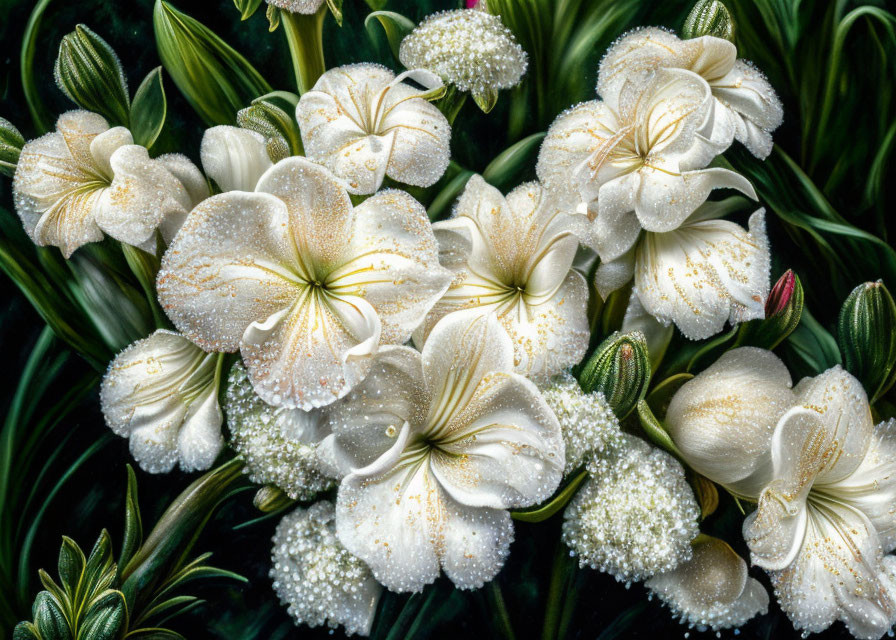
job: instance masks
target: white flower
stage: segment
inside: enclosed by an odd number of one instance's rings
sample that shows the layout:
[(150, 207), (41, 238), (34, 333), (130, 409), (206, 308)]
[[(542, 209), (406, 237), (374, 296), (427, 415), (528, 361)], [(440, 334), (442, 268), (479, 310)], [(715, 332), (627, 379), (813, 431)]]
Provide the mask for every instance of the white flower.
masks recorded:
[(537, 167), (538, 177), (549, 190), (575, 194), (594, 222), (591, 243), (604, 262), (613, 261), (633, 247), (641, 231), (666, 232), (676, 229), (705, 201), (712, 189), (735, 188), (755, 199), (755, 193), (749, 181), (735, 172), (720, 168), (704, 168), (722, 149), (707, 138), (713, 125), (713, 99), (706, 82), (696, 74), (682, 69), (659, 69), (647, 84), (627, 83), (615, 100), (585, 102), (566, 111), (553, 122), (541, 149)]
[(591, 476), (572, 500), (564, 513), (563, 540), (579, 558), (579, 564), (611, 574), (621, 582), (637, 581), (674, 568), (691, 557), (691, 542), (698, 533), (697, 523), (700, 512), (682, 468), (674, 458), (631, 435), (624, 434), (622, 443), (590, 461), (587, 468)]
[[(434, 184), (444, 173), (450, 158), (450, 126), (444, 115), (424, 98), (433, 96), (444, 88), (438, 76), (420, 69), (403, 73), (397, 77), (388, 69), (380, 65), (364, 63), (330, 69), (320, 77), (311, 90), (302, 95), (295, 112), (307, 157), (325, 166), (348, 183), (348, 190), (354, 194), (371, 194), (379, 189), (385, 176), (402, 183), (424, 187)], [(404, 82), (407, 78), (425, 86), (424, 90), (417, 89)]]
[(305, 509), (299, 508), (283, 518), (277, 527), (273, 542), (272, 567), (270, 572), (275, 592), (297, 623), (315, 627), (326, 624), (331, 628), (343, 625), (347, 634), (369, 635), (382, 589), (364, 563), (350, 553), (340, 544), (335, 532), (335, 510), (332, 502), (320, 501)]
[(759, 581), (749, 576), (746, 563), (724, 540), (700, 534), (693, 543), (693, 557), (669, 572), (658, 574), (646, 581), (645, 586), (665, 603), (682, 622), (701, 631), (740, 627), (756, 615), (766, 613), (769, 601), (768, 593)]
[(769, 449), (773, 432), (779, 419), (795, 402), (790, 374), (779, 358), (769, 351), (751, 347), (729, 350), (711, 366), (683, 385), (673, 396), (663, 424), (688, 465), (699, 473), (737, 494), (750, 498), (756, 498), (769, 479), (770, 469)]
[(585, 221), (584, 216), (570, 215), (563, 202), (551, 197), (535, 182), (519, 186), (506, 197), (479, 176), (473, 176), (468, 182), (451, 219), (433, 224), (440, 251), (440, 262), (454, 274), (454, 280), (414, 337), (417, 344), (422, 342), (430, 329), (444, 316), (462, 309), (477, 308), (484, 312), (495, 312), (514, 342), (516, 371), (525, 375), (545, 379), (577, 363), (585, 353), (590, 335), (587, 317), (587, 287), (584, 278), (571, 267), (579, 245), (577, 220)]
[(268, 4), (291, 13), (304, 14), (314, 14), (323, 4), (325, 0), (265, 0)]
[(246, 129), (232, 126), (222, 125), (207, 129), (203, 136), (200, 149), (200, 155), (203, 168), (208, 177), (212, 179), (222, 192), (235, 191), (254, 191), (259, 179), (272, 164), (264, 137), (259, 133)]
[(116, 434), (130, 439), (130, 451), (143, 470), (152, 473), (169, 472), (178, 462), (185, 471), (209, 469), (224, 446), (220, 428), (224, 419), (218, 403), (219, 355), (205, 352), (180, 334), (164, 330), (158, 330), (147, 338), (137, 341), (115, 357), (103, 379), (100, 394), (102, 408), (107, 424)]
[(240, 350), (256, 392), (269, 404), (307, 410), (328, 404), (345, 394), (366, 375), (371, 358), (381, 344), (404, 343), (450, 282), (450, 274), (439, 266), (436, 243), (424, 208), (403, 191), (385, 190), (354, 208), (344, 187), (326, 169), (295, 156), (275, 164), (261, 178), (254, 193), (235, 191), (213, 196), (194, 209), (164, 257), (157, 281), (159, 300), (177, 327), (204, 349), (224, 351)]
[(645, 310), (637, 294), (633, 290), (626, 308), (620, 332), (627, 333), (640, 332), (644, 337), (652, 370), (656, 371), (665, 354), (675, 330), (671, 324), (661, 322)]
[(644, 232), (631, 250), (614, 260), (600, 264), (595, 275), (595, 286), (603, 298), (635, 276), (635, 294), (645, 312), (664, 324), (674, 322), (685, 336), (691, 339), (704, 339), (722, 331), (728, 320), (732, 325), (752, 319), (765, 317), (764, 307), (770, 284), (770, 254), (765, 229), (764, 208), (757, 211), (749, 218), (749, 232), (733, 222), (717, 219), (724, 208), (717, 203), (706, 203), (675, 230), (662, 233)]
[(442, 568), (458, 588), (479, 588), (499, 572), (514, 534), (509, 509), (533, 505), (550, 496), (560, 482), (565, 459), (559, 423), (532, 382), (513, 372), (513, 346), (494, 315), (478, 315), (472, 320), (459, 313), (437, 324), (421, 353), (404, 346), (380, 349), (366, 379), (329, 412), (333, 435), (320, 446), (330, 445), (345, 474), (337, 496), (337, 532), (345, 547), (368, 564), (379, 582), (394, 591), (418, 591), (438, 577)]
[(769, 572), (781, 605), (796, 627), (807, 632), (820, 632), (840, 619), (856, 638), (876, 639), (888, 632), (896, 621), (896, 556), (884, 556), (896, 546), (896, 420), (874, 426), (867, 397), (858, 380), (838, 366), (814, 378), (802, 380), (795, 390), (799, 403), (778, 420), (771, 443), (772, 480), (760, 495), (758, 507), (744, 522), (744, 535), (750, 548), (752, 561)]
[(527, 55), (508, 28), (504, 26), (499, 17), (472, 8), (434, 13), (427, 17), (401, 42), (399, 56), (401, 63), (408, 69), (429, 69), (462, 91), (471, 93), (478, 104), (493, 104), (498, 90), (514, 87), (519, 83), (527, 68)]
[(39, 246), (58, 246), (66, 258), (83, 244), (100, 241), (105, 233), (120, 241), (155, 252), (155, 230), (160, 229), (166, 241), (172, 237), (195, 202), (208, 195), (204, 179), (196, 167), (183, 156), (171, 155), (151, 159), (145, 148), (134, 144), (131, 133), (123, 127), (110, 128), (104, 118), (92, 112), (76, 110), (61, 115), (56, 123), (57, 130), (27, 143), (22, 149), (13, 182), (15, 206), (29, 236)]
[(661, 68), (681, 68), (694, 72), (707, 81), (715, 101), (715, 117), (710, 138), (726, 147), (734, 138), (743, 143), (756, 157), (766, 158), (772, 150), (771, 132), (779, 126), (783, 119), (783, 110), (780, 102), (769, 82), (751, 63), (737, 59), (737, 48), (727, 40), (711, 36), (682, 40), (670, 32), (657, 28), (648, 27), (635, 30), (624, 36), (611, 46), (601, 62), (598, 80), (598, 93), (606, 100), (622, 91), (625, 82), (643, 82), (653, 72)]
[(552, 378), (548, 387), (542, 389), (543, 396), (548, 405), (554, 412), (559, 422), (565, 445), (566, 462), (564, 474), (569, 474), (577, 469), (593, 456), (602, 454), (606, 449), (620, 445), (622, 437), (618, 421), (602, 394), (597, 392), (585, 394), (576, 380), (568, 371)]
[(245, 460), (245, 471), (253, 482), (260, 484), (272, 484), (280, 488), (293, 500), (307, 500), (335, 485), (318, 462), (317, 444), (329, 434), (322, 410), (304, 411), (300, 409), (276, 408), (264, 402), (254, 391), (245, 368), (240, 362), (230, 371), (224, 408), (231, 436), (230, 444)]

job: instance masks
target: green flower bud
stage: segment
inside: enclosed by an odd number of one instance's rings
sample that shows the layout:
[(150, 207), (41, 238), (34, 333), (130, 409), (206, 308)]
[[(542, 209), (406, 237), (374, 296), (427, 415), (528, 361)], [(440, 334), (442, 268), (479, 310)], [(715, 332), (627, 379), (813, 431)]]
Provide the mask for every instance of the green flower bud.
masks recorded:
[(55, 74), (57, 85), (72, 101), (82, 108), (102, 115), (113, 125), (128, 126), (130, 105), (126, 79), (118, 57), (110, 46), (99, 36), (84, 25), (78, 25), (75, 30), (62, 39), (55, 65)]
[(25, 145), (25, 140), (17, 128), (0, 116), (0, 173), (8, 177), (12, 177), (16, 168), (21, 149)]
[(207, 125), (234, 124), (238, 111), (250, 104), (252, 100), (271, 91), (271, 87), (252, 65), (241, 55), (200, 22), (178, 11), (162, 0), (157, 0), (154, 10), (153, 21), (156, 41), (161, 61), (176, 85)]
[(896, 376), (896, 305), (890, 293), (881, 281), (864, 283), (852, 291), (841, 308), (838, 325), (838, 341), (846, 369), (861, 381), (872, 403), (884, 394), (894, 383)]
[(799, 324), (802, 315), (804, 303), (804, 293), (800, 280), (792, 270), (788, 270), (773, 287), (766, 300), (764, 319), (752, 320), (741, 325), (734, 346), (753, 346), (772, 350), (791, 334)]
[[(237, 121), (240, 127), (254, 131), (265, 137), (268, 154), (273, 162), (277, 162), (287, 157), (303, 154), (300, 130), (294, 118), (290, 113), (295, 113), (295, 103), (289, 112), (281, 108), (265, 97), (254, 100), (251, 106), (239, 111), (237, 115)], [(294, 96), (297, 102), (299, 96)]]
[(645, 337), (641, 332), (636, 331), (629, 333), (615, 332), (601, 344), (585, 365), (579, 377), (579, 381), (585, 393), (602, 392), (617, 417), (621, 420), (628, 416), (645, 394), (651, 375), (650, 367)]
[(281, 489), (273, 485), (266, 485), (257, 491), (252, 502), (256, 508), (264, 513), (271, 513), (279, 511), (288, 507), (296, 502), (292, 499)]
[(724, 4), (718, 0), (699, 0), (694, 6), (686, 19), (682, 29), (682, 35), (684, 39), (689, 39), (704, 36), (712, 36), (725, 39), (733, 42), (735, 34), (735, 23), (730, 13)]

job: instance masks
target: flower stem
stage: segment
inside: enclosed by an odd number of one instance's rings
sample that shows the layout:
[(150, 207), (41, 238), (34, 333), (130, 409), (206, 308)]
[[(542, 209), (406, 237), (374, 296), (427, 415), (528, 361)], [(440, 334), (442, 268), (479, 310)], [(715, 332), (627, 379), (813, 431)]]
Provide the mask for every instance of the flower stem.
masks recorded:
[(453, 84), (449, 84), (445, 94), (436, 104), (451, 125), (453, 125), (455, 119), (466, 101), (467, 93), (458, 90)]
[(561, 608), (563, 604), (565, 587), (568, 581), (569, 558), (563, 542), (558, 540), (553, 565), (546, 605), (544, 623), (542, 633), (542, 640), (557, 640), (561, 619)]
[(515, 640), (515, 635), (500, 587), (497, 582), (497, 579), (493, 579), (488, 584), (489, 595), (494, 608), (494, 612), (497, 616), (499, 621), (501, 634), (505, 640)]
[(314, 15), (308, 15), (281, 11), (281, 21), (286, 35), (295, 74), (297, 88), (300, 95), (311, 89), (326, 69), (325, 65), (322, 38), (323, 23), (328, 9), (324, 3)]

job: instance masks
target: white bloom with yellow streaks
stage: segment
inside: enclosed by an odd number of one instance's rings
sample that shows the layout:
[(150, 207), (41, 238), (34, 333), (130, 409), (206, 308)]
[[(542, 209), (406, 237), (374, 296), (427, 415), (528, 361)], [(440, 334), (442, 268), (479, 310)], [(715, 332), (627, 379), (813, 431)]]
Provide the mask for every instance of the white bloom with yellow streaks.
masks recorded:
[(203, 168), (207, 176), (212, 179), (222, 192), (235, 191), (253, 191), (261, 177), (272, 165), (264, 138), (261, 134), (247, 129), (225, 125), (219, 125), (206, 130), (203, 136), (200, 149), (200, 156)]
[(715, 115), (710, 138), (725, 147), (735, 138), (745, 145), (751, 153), (760, 158), (766, 158), (772, 150), (771, 132), (779, 126), (783, 119), (782, 105), (767, 79), (749, 62), (738, 59), (736, 46), (727, 40), (711, 36), (682, 40), (670, 32), (654, 27), (636, 29), (621, 38), (611, 46), (601, 62), (598, 80), (598, 92), (605, 100), (622, 90), (625, 83), (642, 81), (660, 68), (681, 68), (694, 72), (707, 81), (715, 101)]
[(234, 191), (211, 197), (194, 210), (164, 256), (156, 285), (161, 303), (177, 327), (204, 349), (223, 351), (240, 350), (257, 394), (269, 404), (307, 410), (333, 403), (363, 379), (380, 344), (404, 343), (450, 282), (450, 274), (439, 266), (436, 243), (424, 208), (404, 191), (385, 190), (354, 208), (344, 187), (328, 170), (296, 156), (277, 163), (262, 176), (253, 193)]
[[(354, 194), (371, 194), (379, 189), (385, 177), (410, 185), (425, 187), (434, 184), (444, 173), (450, 158), (450, 126), (444, 115), (425, 98), (436, 95), (445, 88), (437, 75), (421, 69), (405, 72), (396, 77), (389, 69), (380, 65), (365, 63), (344, 66), (329, 70), (320, 77), (311, 90), (301, 96), (296, 113), (307, 158), (324, 165), (347, 182), (349, 191)], [(406, 78), (425, 86), (422, 90), (405, 83)]]
[(221, 430), (223, 416), (218, 403), (219, 374), (217, 367), (219, 358), (217, 354), (205, 352), (179, 333), (159, 329), (150, 336), (134, 343), (115, 357), (103, 379), (100, 394), (103, 412), (108, 426), (118, 435), (129, 438), (131, 453), (142, 468), (149, 473), (169, 472), (178, 462), (184, 471), (203, 470), (210, 468), (224, 445)]
[(120, 241), (155, 252), (155, 233), (158, 228), (167, 242), (173, 236), (194, 204), (208, 195), (204, 177), (185, 156), (170, 154), (152, 160), (145, 148), (134, 144), (132, 134), (123, 127), (110, 127), (101, 115), (76, 109), (59, 116), (55, 131), (27, 143), (22, 149), (13, 182), (15, 207), (29, 236), (39, 246), (58, 246), (66, 258), (82, 245), (100, 241), (105, 233)]
[(494, 578), (504, 563), (514, 531), (509, 509), (535, 505), (551, 495), (563, 477), (564, 449), (558, 421), (532, 382), (513, 372), (513, 346), (494, 314), (467, 318), (459, 313), (442, 320), (432, 332), (421, 353), (408, 347), (387, 347), (378, 352), (367, 378), (329, 412), (333, 436), (325, 441), (345, 473), (337, 496), (337, 533), (345, 547), (369, 565), (378, 581), (394, 591), (418, 591), (438, 577), (442, 569), (459, 588), (475, 589)]
[(476, 308), (483, 312), (495, 312), (514, 342), (516, 371), (534, 378), (545, 379), (575, 364), (582, 358), (588, 345), (587, 286), (584, 279), (572, 266), (579, 244), (578, 234), (587, 222), (584, 216), (571, 213), (566, 203), (548, 195), (537, 182), (522, 184), (505, 197), (477, 175), (470, 179), (451, 219), (433, 224), (440, 251), (440, 262), (455, 275), (451, 285), (414, 337), (419, 345), (431, 329), (442, 317), (459, 310)]

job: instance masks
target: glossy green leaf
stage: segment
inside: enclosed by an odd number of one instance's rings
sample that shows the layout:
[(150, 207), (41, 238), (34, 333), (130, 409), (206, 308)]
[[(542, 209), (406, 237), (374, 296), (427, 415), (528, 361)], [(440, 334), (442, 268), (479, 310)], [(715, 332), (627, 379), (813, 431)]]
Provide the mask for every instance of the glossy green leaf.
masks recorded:
[(650, 440), (659, 446), (677, 457), (682, 458), (679, 451), (666, 430), (655, 416), (645, 400), (641, 400), (637, 406), (637, 413), (642, 428)]
[(127, 606), (122, 593), (114, 590), (107, 590), (98, 596), (95, 601), (91, 604), (84, 614), (78, 636), (78, 640), (117, 640), (127, 628), (127, 621), (128, 617)]
[(261, 4), (263, 0), (234, 0), (234, 5), (239, 12), (241, 21), (244, 21), (250, 18), (257, 10)]
[(155, 67), (145, 78), (135, 93), (130, 112), (131, 130), (135, 143), (148, 148), (152, 147), (163, 129), (167, 114), (167, 102), (163, 85), (162, 67)]
[(58, 602), (47, 591), (41, 591), (35, 599), (32, 611), (35, 626), (39, 631), (42, 640), (72, 640), (69, 624)]
[(81, 585), (86, 563), (86, 559), (83, 553), (76, 543), (70, 538), (63, 536), (63, 542), (60, 550), (58, 562), (58, 570), (61, 582), (67, 593), (74, 599), (75, 594), (77, 594)]
[(369, 36), (373, 39), (376, 29), (376, 24), (380, 25), (384, 32), (391, 50), (395, 59), (399, 60), (399, 54), (400, 44), (404, 37), (408, 35), (415, 27), (415, 23), (406, 17), (398, 13), (390, 11), (374, 11), (365, 18), (365, 28)]
[(127, 491), (125, 509), (125, 517), (124, 538), (118, 564), (119, 571), (126, 566), (142, 543), (143, 537), (142, 522), (138, 499), (136, 476), (132, 466), (127, 464)]

